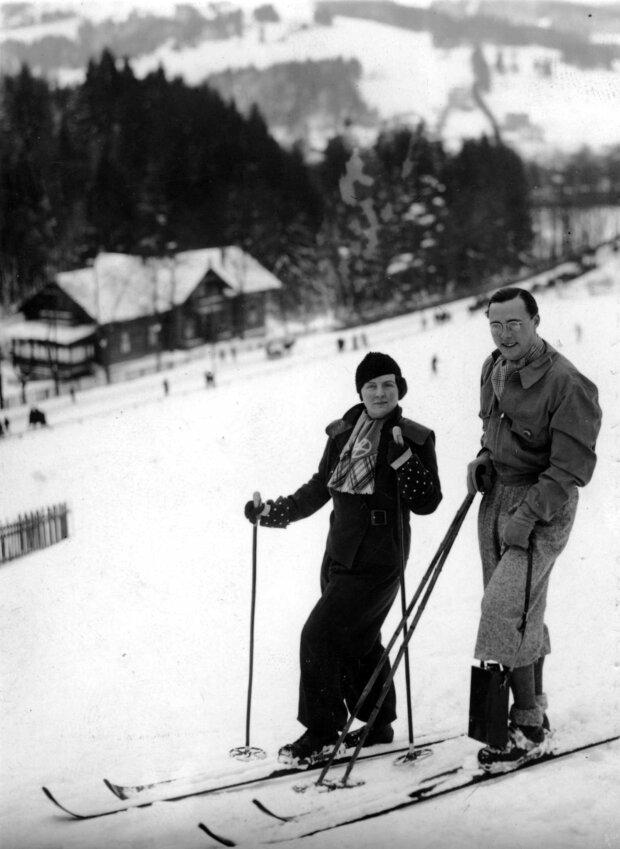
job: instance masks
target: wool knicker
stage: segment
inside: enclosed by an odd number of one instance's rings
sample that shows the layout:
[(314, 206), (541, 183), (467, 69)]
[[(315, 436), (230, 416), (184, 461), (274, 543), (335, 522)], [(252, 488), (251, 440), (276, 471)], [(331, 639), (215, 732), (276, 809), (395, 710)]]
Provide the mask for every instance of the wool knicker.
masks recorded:
[(494, 660), (509, 668), (527, 666), (551, 651), (549, 633), (544, 621), (548, 584), (553, 565), (567, 543), (574, 520), (578, 501), (578, 490), (574, 488), (565, 504), (554, 514), (549, 522), (537, 522), (531, 535), (532, 557), (532, 572), (528, 620), (523, 634), (519, 629), (525, 605), (528, 551), (515, 547), (503, 548), (501, 541), (504, 526), (523, 500), (529, 489), (529, 485), (509, 486), (496, 481), (492, 490), (483, 496), (478, 517), (478, 529), (484, 588), (481, 616), (474, 655), (481, 661)]

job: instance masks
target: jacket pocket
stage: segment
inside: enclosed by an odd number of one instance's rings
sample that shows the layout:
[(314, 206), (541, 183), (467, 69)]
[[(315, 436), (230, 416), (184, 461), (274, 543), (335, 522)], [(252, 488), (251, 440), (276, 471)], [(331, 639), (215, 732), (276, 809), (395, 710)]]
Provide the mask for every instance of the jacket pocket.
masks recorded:
[(539, 451), (544, 450), (549, 440), (547, 428), (541, 425), (541, 422), (535, 418), (530, 419), (521, 416), (511, 420), (510, 427), (512, 433), (524, 448)]

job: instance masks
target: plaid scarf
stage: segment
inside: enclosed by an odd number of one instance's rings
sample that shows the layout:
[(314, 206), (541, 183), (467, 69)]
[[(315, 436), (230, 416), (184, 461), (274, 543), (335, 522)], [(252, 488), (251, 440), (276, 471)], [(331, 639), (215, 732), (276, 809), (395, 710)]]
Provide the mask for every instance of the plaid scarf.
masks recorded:
[(545, 350), (545, 344), (543, 340), (537, 337), (536, 341), (525, 356), (516, 362), (512, 362), (507, 360), (500, 356), (494, 366), (491, 377), (492, 386), (498, 399), (501, 399), (508, 377), (513, 373), (519, 370), (533, 361)]
[(328, 487), (335, 490), (351, 494), (365, 495), (374, 493), (375, 483), (375, 473), (379, 443), (383, 421), (371, 419), (364, 410), (357, 421), (349, 439), (342, 450), (337, 464), (328, 483)]

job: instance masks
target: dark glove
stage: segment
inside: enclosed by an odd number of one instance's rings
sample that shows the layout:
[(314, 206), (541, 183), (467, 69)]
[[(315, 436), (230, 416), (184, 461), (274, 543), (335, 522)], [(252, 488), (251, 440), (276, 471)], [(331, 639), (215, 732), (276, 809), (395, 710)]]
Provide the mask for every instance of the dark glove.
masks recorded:
[(508, 520), (503, 530), (502, 537), (503, 544), (507, 547), (515, 547), (523, 549), (527, 549), (529, 545), (531, 535), (538, 517), (530, 510), (527, 504), (523, 503)]
[(488, 492), (492, 486), (494, 473), (494, 469), (489, 454), (485, 453), (476, 458), (467, 465), (467, 489), (468, 493), (473, 494), (477, 492)]
[[(244, 509), (244, 515), (252, 524), (256, 524), (265, 509), (265, 505), (259, 498), (246, 502)], [(258, 499), (258, 505), (256, 502)]]

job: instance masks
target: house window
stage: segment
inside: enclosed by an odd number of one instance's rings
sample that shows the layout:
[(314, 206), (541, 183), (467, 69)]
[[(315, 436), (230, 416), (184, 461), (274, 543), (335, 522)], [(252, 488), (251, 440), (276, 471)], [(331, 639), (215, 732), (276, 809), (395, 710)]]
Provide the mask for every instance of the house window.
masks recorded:
[(126, 331), (122, 331), (120, 337), (120, 353), (127, 354), (131, 352), (131, 339), (130, 334)]
[(154, 324), (149, 326), (148, 329), (148, 346), (152, 348), (158, 347), (159, 341), (159, 334), (162, 326), (158, 323)]
[(184, 335), (185, 339), (193, 339), (196, 334), (196, 325), (195, 318), (191, 317), (186, 319), (184, 327)]
[(257, 307), (253, 305), (249, 307), (246, 311), (245, 317), (247, 326), (252, 327), (252, 328), (258, 326), (259, 322), (259, 312)]

